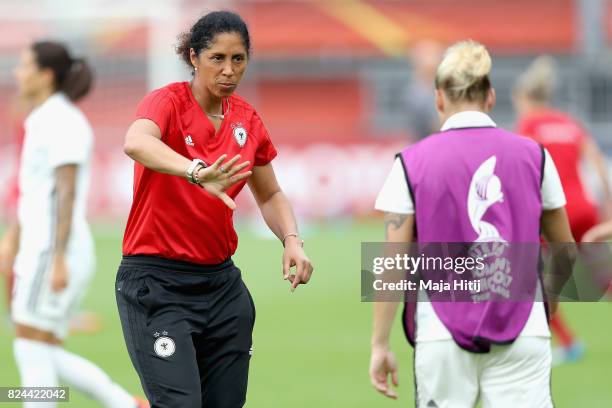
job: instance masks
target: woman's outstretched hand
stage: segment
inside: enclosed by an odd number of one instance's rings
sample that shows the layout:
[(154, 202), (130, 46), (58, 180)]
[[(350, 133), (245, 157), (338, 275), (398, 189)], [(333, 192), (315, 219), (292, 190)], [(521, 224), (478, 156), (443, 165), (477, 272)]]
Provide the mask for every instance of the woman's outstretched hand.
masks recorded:
[(222, 200), (233, 211), (236, 207), (235, 203), (225, 192), (228, 188), (250, 176), (253, 172), (249, 171), (239, 173), (251, 163), (247, 161), (237, 164), (241, 156), (237, 155), (225, 163), (223, 161), (227, 158), (227, 154), (223, 154), (211, 165), (205, 168), (198, 169), (197, 178), (201, 187), (214, 196)]

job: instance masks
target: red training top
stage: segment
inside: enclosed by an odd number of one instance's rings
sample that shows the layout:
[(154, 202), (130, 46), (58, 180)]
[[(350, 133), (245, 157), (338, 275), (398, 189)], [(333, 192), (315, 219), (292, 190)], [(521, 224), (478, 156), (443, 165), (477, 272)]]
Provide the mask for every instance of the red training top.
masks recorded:
[[(219, 199), (211, 195), (201, 188), (188, 182), (186, 178), (162, 174), (135, 163), (134, 176), (133, 202), (127, 223), (123, 244), (123, 255), (150, 255), (202, 264), (218, 264), (233, 255), (237, 247), (237, 237), (233, 224), (233, 212)], [(148, 94), (138, 105), (136, 118), (153, 120), (161, 131), (161, 140), (178, 153), (190, 159), (199, 158), (210, 164), (223, 154), (227, 154), (229, 159), (239, 153), (242, 158), (237, 162), (250, 161), (250, 166), (242, 171), (268, 164), (277, 154), (262, 121), (252, 106), (235, 94), (222, 103), (226, 114), (217, 133), (212, 124), (195, 99), (187, 82), (168, 84)], [(233, 199), (246, 184), (245, 179), (225, 191)]]
[(583, 127), (575, 120), (567, 114), (552, 110), (543, 110), (526, 115), (520, 119), (517, 132), (527, 136), (542, 144), (549, 152), (558, 171), (566, 198), (567, 202), (566, 208), (573, 235), (576, 240), (580, 240), (583, 234), (591, 227), (597, 223), (597, 209), (587, 194), (579, 174), (579, 167), (583, 145), (589, 136)]

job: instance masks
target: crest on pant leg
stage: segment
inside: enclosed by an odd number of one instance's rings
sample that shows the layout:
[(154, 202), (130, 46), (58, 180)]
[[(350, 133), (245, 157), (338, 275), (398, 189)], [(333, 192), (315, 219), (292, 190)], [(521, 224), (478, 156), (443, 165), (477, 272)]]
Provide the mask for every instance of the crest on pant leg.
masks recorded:
[(174, 341), (166, 335), (168, 334), (165, 330), (161, 335), (157, 332), (153, 334), (156, 339), (154, 343), (154, 350), (157, 356), (164, 358), (168, 358), (174, 354), (176, 350), (176, 346)]

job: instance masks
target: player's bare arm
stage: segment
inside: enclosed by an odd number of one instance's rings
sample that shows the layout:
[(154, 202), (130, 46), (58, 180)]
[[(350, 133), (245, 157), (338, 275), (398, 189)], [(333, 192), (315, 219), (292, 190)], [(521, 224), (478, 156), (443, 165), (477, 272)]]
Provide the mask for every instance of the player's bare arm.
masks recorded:
[[(137, 119), (130, 127), (126, 135), (124, 145), (124, 151), (129, 157), (148, 168), (158, 172), (181, 177), (186, 177), (186, 171), (190, 166), (192, 161), (173, 150), (161, 140), (162, 136), (159, 127), (152, 121), (148, 119)], [(239, 173), (249, 165), (248, 161), (238, 163), (240, 155), (235, 156), (225, 163), (226, 155), (222, 155), (211, 165), (205, 168), (201, 166), (195, 172), (200, 185), (210, 193), (222, 200), (230, 209), (235, 209), (235, 204), (231, 198), (224, 193), (226, 189), (251, 175), (250, 171)]]
[(544, 280), (545, 289), (549, 304), (550, 315), (552, 316), (556, 310), (558, 305), (556, 297), (560, 292), (571, 275), (572, 271), (577, 255), (577, 250), (570, 228), (565, 208), (561, 207), (553, 210), (547, 210), (543, 211), (541, 221), (542, 233), (547, 242), (552, 243), (558, 243), (564, 245), (551, 246), (553, 259), (551, 263), (553, 270), (548, 274)]
[[(371, 383), (377, 391), (386, 396), (393, 399), (397, 399), (397, 392), (393, 390), (388, 382), (388, 377), (391, 376), (391, 380), (394, 386), (398, 387), (398, 369), (396, 359), (390, 348), (389, 341), (391, 330), (399, 304), (398, 302), (374, 302), (374, 309), (373, 326), (371, 344), (371, 357), (369, 373)], [(384, 213), (386, 243), (404, 243), (411, 242), (413, 238), (414, 215), (410, 214)]]
[(604, 223), (596, 225), (587, 231), (583, 236), (581, 242), (602, 242), (607, 241), (612, 239), (612, 220)]
[(181, 155), (168, 146), (161, 140), (162, 136), (160, 129), (154, 122), (148, 119), (137, 119), (131, 125), (126, 134), (124, 144), (124, 151), (129, 157), (148, 168), (158, 172), (184, 177), (185, 169), (189, 167), (191, 161), (187, 158)]
[(602, 213), (604, 220), (609, 220), (612, 216), (612, 193), (610, 187), (610, 180), (608, 172), (608, 168), (604, 154), (596, 143), (592, 138), (587, 138), (582, 147), (582, 155), (585, 160), (593, 165), (599, 179), (602, 193), (603, 194)]
[[(253, 174), (249, 179), (248, 184), (256, 200), (265, 221), (274, 234), (282, 241), (285, 248), (283, 255), (283, 277), (291, 282), (291, 291), (295, 290), (298, 285), (308, 283), (313, 271), (313, 267), (309, 259), (304, 252), (301, 239), (299, 237), (297, 223), (291, 205), (278, 184), (272, 165), (268, 164), (264, 166), (257, 166), (253, 168)], [(295, 265), (296, 273), (292, 275), (289, 269)]]
[(13, 221), (9, 226), (0, 243), (0, 275), (5, 276), (9, 276), (12, 272), (13, 265), (19, 248), (19, 225), (17, 221)]
[(385, 213), (384, 219), (385, 229), (385, 238), (387, 242), (410, 242), (413, 237), (412, 229), (414, 224), (414, 216), (409, 214)]
[(57, 292), (62, 290), (67, 286), (68, 282), (69, 274), (64, 257), (69, 239), (72, 222), (72, 217), (76, 191), (77, 165), (62, 165), (56, 169), (57, 211), (56, 215), (57, 229), (54, 246), (53, 268), (51, 278), (52, 289)]

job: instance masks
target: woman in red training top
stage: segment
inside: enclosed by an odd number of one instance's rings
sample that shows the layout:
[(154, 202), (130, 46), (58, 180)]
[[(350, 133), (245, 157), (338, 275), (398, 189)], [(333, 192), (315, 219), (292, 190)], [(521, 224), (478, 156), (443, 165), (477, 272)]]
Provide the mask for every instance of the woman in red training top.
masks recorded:
[[(580, 162), (585, 161), (594, 166), (599, 178), (604, 199), (601, 214), (606, 218), (610, 216), (610, 208), (611, 198), (607, 168), (604, 157), (597, 145), (579, 122), (566, 113), (553, 109), (551, 105), (555, 76), (554, 61), (548, 57), (538, 57), (518, 79), (514, 92), (514, 103), (519, 117), (517, 132), (533, 139), (541, 144), (549, 151), (558, 171), (567, 201), (566, 208), (572, 233), (576, 241), (580, 242), (586, 232), (598, 223), (599, 216), (596, 204), (590, 199), (580, 176)], [(563, 321), (560, 314), (556, 313), (551, 322), (551, 327), (557, 336), (562, 347), (555, 356), (558, 362), (578, 360), (583, 355), (583, 346), (575, 340), (574, 336)]]
[[(191, 82), (172, 83), (148, 94), (138, 106), (135, 120), (127, 132), (124, 150), (135, 161), (134, 198), (124, 237), (122, 261), (117, 275), (116, 294), (124, 335), (131, 358), (152, 408), (239, 408), (245, 404), (255, 311), (253, 301), (232, 259), (238, 240), (233, 224), (234, 198), (247, 183), (268, 225), (283, 244), (283, 273), (293, 289), (309, 281), (313, 268), (304, 252), (290, 204), (278, 185), (271, 163), (276, 153), (263, 122), (253, 107), (234, 93), (246, 70), (250, 53), (250, 36), (245, 22), (236, 14), (229, 12), (212, 12), (200, 18), (181, 38), (177, 51), (186, 64), (194, 71)], [(294, 275), (289, 270), (294, 264), (297, 268)]]

